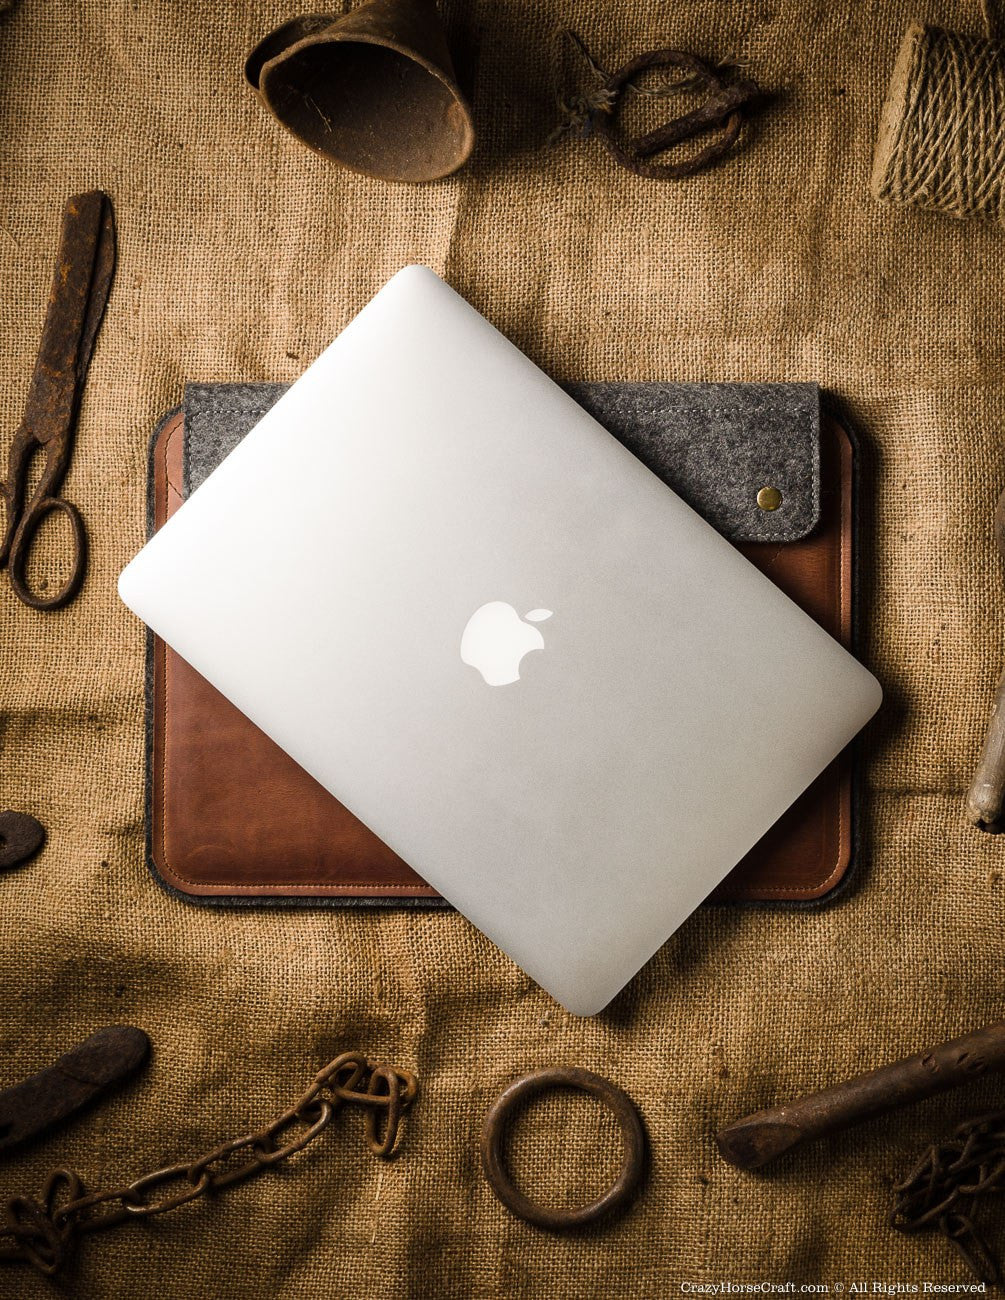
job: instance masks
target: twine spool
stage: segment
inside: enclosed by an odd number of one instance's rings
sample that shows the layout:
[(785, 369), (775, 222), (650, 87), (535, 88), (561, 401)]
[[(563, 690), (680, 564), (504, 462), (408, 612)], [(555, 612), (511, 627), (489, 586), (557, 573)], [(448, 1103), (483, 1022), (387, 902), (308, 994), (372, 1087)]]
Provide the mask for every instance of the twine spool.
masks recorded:
[(962, 35), (913, 22), (904, 37), (882, 113), (871, 185), (873, 194), (881, 201), (924, 208), (957, 218), (990, 219), (1005, 223), (1005, 45), (995, 40)]

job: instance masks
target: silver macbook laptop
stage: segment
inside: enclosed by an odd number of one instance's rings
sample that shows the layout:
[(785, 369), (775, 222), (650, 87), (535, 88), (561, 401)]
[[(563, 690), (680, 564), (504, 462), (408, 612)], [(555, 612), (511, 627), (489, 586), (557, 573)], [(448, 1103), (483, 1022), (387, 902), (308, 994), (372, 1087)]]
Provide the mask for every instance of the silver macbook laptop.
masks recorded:
[(126, 568), (119, 583), (125, 603), (571, 1012), (590, 1015), (602, 1009), (876, 711), (881, 688), (867, 671), (429, 269), (411, 265), (395, 276)]

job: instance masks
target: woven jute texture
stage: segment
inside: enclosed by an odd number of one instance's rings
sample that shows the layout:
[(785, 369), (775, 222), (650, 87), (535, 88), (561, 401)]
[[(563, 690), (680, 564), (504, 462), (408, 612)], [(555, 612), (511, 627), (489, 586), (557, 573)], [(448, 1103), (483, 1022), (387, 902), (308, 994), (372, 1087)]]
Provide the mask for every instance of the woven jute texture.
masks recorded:
[[(907, 3), (727, 0), (669, 6), (654, 0), (452, 0), (447, 21), (473, 84), (479, 144), (472, 166), (449, 182), (411, 190), (341, 174), (281, 132), (241, 83), (244, 53), (292, 9), (278, 0), (147, 5), (130, 0), (21, 0), (0, 20), (0, 414), (9, 433), (18, 419), (38, 335), (63, 199), (95, 184), (113, 193), (122, 241), (119, 275), (95, 358), (66, 495), (82, 507), (92, 540), (91, 572), (77, 602), (54, 616), (24, 610), (0, 578), (0, 805), (35, 812), (50, 830), (40, 859), (0, 879), (0, 1083), (26, 1076), (99, 1026), (123, 1020), (145, 1027), (156, 1046), (149, 1069), (114, 1099), (0, 1166), (0, 1191), (36, 1191), (53, 1164), (71, 1164), (95, 1187), (183, 1159), (273, 1117), (331, 1055), (353, 1046), (417, 1070), (424, 1089), (391, 1165), (368, 1156), (353, 1114), (286, 1169), (156, 1220), (89, 1240), (60, 1292), (25, 1271), (0, 1271), (0, 1294), (12, 1297), (667, 1297), (686, 1283), (961, 1281), (967, 1276), (943, 1242), (896, 1237), (885, 1225), (891, 1185), (926, 1137), (1005, 1097), (996, 1080), (808, 1150), (756, 1178), (718, 1161), (710, 1135), (720, 1123), (1001, 1016), (1005, 844), (967, 828), (960, 809), (1004, 651), (1005, 582), (992, 550), (990, 514), (1005, 477), (1005, 243), (1000, 229), (878, 206), (867, 191), (879, 110), (911, 8)], [(572, 1019), (456, 914), (224, 912), (196, 909), (163, 894), (146, 873), (143, 842), (143, 629), (116, 599), (115, 574), (143, 542), (146, 445), (153, 424), (189, 380), (292, 380), (395, 270), (410, 260), (427, 261), (558, 379), (822, 381), (864, 438), (863, 655), (886, 684), (887, 702), (868, 735), (859, 887), (827, 911), (704, 910), (690, 920), (601, 1017)], [(546, 69), (554, 22), (572, 24), (608, 66), (660, 43), (743, 59), (776, 98), (747, 150), (714, 173), (671, 188), (620, 173), (596, 145), (543, 146), (554, 122)], [(573, 1063), (617, 1079), (639, 1103), (652, 1142), (649, 1182), (630, 1213), (602, 1230), (552, 1238), (510, 1218), (483, 1183), (475, 1155), (482, 1116), (501, 1086), (524, 1069)], [(517, 1135), (516, 1171), (545, 1197), (583, 1199), (609, 1176), (612, 1131), (586, 1101), (559, 1100), (531, 1114)], [(926, 21), (975, 31), (976, 13), (931, 0)]]

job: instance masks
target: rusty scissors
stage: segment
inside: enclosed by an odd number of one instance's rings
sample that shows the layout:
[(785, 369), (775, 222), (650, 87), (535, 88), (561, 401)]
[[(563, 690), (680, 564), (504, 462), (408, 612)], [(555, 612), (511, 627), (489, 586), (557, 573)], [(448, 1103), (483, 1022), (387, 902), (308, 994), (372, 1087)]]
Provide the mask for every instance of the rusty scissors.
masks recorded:
[[(111, 199), (99, 190), (72, 197), (66, 204), (54, 279), (23, 418), (10, 446), (7, 478), (0, 485), (6, 520), (0, 539), (0, 568), (8, 567), (12, 589), (24, 604), (36, 610), (54, 610), (68, 603), (79, 590), (86, 570), (87, 537), (78, 508), (58, 495), (70, 463), (75, 425), (87, 372), (114, 275), (116, 252), (115, 229)], [(28, 586), (27, 569), (29, 555), (44, 519), (58, 512), (69, 522), (73, 546), (72, 572), (53, 595), (44, 595)], [(29, 493), (29, 471), (36, 452), (44, 451), (44, 465), (35, 489)]]

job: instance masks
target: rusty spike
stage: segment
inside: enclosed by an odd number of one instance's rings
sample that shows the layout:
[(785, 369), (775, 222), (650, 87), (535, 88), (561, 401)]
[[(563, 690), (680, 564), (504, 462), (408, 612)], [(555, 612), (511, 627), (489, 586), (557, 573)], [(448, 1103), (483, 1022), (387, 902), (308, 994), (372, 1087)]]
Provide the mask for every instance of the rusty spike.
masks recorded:
[(989, 1071), (1005, 1070), (1005, 1023), (1000, 1022), (982, 1028), (917, 1055), (880, 1068), (782, 1106), (763, 1110), (737, 1121), (716, 1133), (716, 1141), (722, 1157), (741, 1169), (756, 1169), (805, 1141), (842, 1131), (853, 1125), (903, 1106), (957, 1087)]

